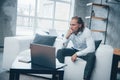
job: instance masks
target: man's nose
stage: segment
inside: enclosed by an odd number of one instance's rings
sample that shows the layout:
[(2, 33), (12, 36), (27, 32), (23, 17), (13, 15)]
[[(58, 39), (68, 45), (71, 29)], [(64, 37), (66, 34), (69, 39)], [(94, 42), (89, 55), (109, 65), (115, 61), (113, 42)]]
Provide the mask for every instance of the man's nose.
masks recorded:
[(73, 28), (75, 26), (71, 25), (70, 28)]
[(70, 27), (70, 29), (73, 29), (73, 27)]

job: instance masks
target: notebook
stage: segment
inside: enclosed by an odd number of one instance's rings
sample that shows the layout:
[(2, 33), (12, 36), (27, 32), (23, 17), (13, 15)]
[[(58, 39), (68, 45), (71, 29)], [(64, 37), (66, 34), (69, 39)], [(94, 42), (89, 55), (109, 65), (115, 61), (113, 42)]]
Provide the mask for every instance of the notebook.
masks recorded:
[(58, 63), (60, 62), (56, 60), (55, 51), (55, 47), (51, 46), (44, 45), (38, 44), (32, 44), (30, 45), (31, 55), (31, 60), (32, 68), (41, 67), (53, 69), (59, 69), (64, 67), (65, 65), (66, 67), (66, 64)]

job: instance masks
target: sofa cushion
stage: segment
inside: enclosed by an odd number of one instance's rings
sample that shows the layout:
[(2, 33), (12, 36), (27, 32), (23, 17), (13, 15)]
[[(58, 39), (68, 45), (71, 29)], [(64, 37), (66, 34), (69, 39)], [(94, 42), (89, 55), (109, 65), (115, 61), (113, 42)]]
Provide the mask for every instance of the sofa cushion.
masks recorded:
[(54, 46), (53, 45), (56, 39), (56, 36), (52, 36), (44, 35), (36, 34), (34, 39), (33, 42), (33, 43), (37, 44), (41, 44), (50, 46)]
[(96, 51), (99, 46), (102, 40), (95, 40), (95, 49)]

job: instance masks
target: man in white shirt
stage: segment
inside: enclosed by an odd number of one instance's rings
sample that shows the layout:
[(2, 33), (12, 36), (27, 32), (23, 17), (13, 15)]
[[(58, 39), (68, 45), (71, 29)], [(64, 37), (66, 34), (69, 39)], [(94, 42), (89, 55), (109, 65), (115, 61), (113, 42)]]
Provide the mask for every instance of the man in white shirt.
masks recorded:
[[(75, 16), (74, 18), (73, 16), (70, 23), (70, 27), (66, 35), (65, 40), (63, 44), (63, 48), (58, 50), (57, 55), (58, 60), (62, 63), (64, 63), (64, 60), (65, 56), (71, 56), (71, 60), (74, 62), (76, 61), (77, 57), (81, 58), (87, 61), (87, 62), (84, 73), (84, 80), (90, 80), (90, 78), (92, 73), (93, 67), (94, 69), (95, 57), (95, 44), (91, 34), (91, 32), (88, 28), (84, 26), (84, 23), (82, 19), (80, 18), (82, 17)], [(73, 47), (71, 48), (66, 48), (70, 40), (72, 41), (73, 45)]]

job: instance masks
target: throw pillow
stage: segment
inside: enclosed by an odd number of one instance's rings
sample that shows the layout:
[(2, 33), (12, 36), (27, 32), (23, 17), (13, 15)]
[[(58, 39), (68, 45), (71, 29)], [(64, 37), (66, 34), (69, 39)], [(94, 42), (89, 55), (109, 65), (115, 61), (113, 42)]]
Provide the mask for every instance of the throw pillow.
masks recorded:
[(98, 48), (102, 40), (95, 40), (95, 50)]
[(51, 46), (53, 46), (56, 39), (56, 36), (50, 36), (44, 35), (36, 34), (34, 39), (33, 42), (33, 43), (38, 44), (46, 45)]

